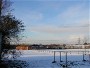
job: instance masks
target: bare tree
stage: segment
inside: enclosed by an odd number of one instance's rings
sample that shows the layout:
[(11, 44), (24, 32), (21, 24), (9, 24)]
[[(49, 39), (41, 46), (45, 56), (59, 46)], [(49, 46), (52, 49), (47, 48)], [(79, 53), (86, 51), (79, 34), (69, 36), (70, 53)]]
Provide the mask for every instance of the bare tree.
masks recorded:
[(10, 13), (11, 10), (10, 7), (12, 3), (12, 2), (9, 1), (11, 0), (0, 0), (0, 16), (6, 15), (6, 14)]
[[(15, 17), (15, 16), (10, 13), (10, 9), (9, 8), (11, 4), (10, 0), (0, 0), (0, 30), (2, 33), (2, 45), (1, 49), (3, 50), (4, 46), (8, 43), (10, 43), (11, 38), (16, 38), (17, 37), (18, 38), (19, 33), (23, 31), (24, 30), (24, 26), (21, 20), (19, 20), (16, 18)], [(0, 53), (0, 55), (1, 55), (1, 54)]]

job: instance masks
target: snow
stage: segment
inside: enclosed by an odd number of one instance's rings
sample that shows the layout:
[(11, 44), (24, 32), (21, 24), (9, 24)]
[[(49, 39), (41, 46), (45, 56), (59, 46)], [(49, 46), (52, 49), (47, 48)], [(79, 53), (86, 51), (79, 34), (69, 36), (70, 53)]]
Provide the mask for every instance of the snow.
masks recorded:
[[(67, 63), (69, 67), (70, 68), (90, 68), (89, 54), (90, 54), (89, 52), (86, 52), (85, 56), (85, 60), (88, 60), (86, 61), (81, 61), (83, 60), (83, 56), (82, 52), (79, 52), (80, 51), (90, 51), (89, 49), (84, 50), (86, 49), (77, 49), (79, 50), (75, 49), (74, 50), (72, 49), (68, 49), (66, 50), (23, 50), (21, 51), (22, 53), (21, 57), (18, 57), (17, 60), (24, 60), (25, 61), (30, 65), (26, 68), (64, 68), (61, 66), (66, 64), (66, 56), (65, 52), (62, 52), (61, 55), (62, 53), (61, 60), (64, 62), (60, 62), (60, 56), (59, 55), (61, 54), (57, 51), (69, 51), (69, 53), (67, 53), (68, 57), (67, 56), (68, 63)], [(53, 57), (54, 54), (54, 51), (56, 51), (56, 55), (55, 53), (56, 56), (55, 61), (56, 59), (56, 63), (52, 63), (54, 59), (54, 55)], [(76, 51), (77, 51), (77, 52), (73, 52)]]

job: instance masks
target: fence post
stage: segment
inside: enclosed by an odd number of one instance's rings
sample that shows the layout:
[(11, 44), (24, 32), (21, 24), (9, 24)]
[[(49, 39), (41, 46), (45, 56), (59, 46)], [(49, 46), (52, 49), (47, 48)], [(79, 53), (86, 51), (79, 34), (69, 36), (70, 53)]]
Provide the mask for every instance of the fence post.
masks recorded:
[(60, 54), (60, 62), (62, 62), (61, 59), (61, 51)]
[(89, 64), (90, 62), (90, 53), (89, 55)]
[(67, 66), (67, 51), (66, 53), (66, 68)]
[(54, 52), (54, 61), (51, 63), (56, 63), (55, 58), (55, 50)]
[(84, 56), (84, 51), (83, 54), (83, 61), (85, 61)]

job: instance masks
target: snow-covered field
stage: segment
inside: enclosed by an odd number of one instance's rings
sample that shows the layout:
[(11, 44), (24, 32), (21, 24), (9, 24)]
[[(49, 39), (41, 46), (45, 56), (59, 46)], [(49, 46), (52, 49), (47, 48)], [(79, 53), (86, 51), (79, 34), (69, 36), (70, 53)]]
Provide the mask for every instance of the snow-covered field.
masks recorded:
[[(52, 63), (54, 59), (54, 55), (53, 57), (54, 54), (54, 51), (70, 51), (67, 53), (68, 58), (67, 56), (68, 63), (67, 61), (67, 65), (69, 66), (65, 68), (69, 68), (68, 67), (71, 68), (90, 68), (90, 58), (89, 54), (90, 54), (89, 52), (86, 52), (85, 56), (85, 60), (87, 61), (82, 61), (83, 59), (83, 53), (78, 51), (82, 51), (90, 51), (88, 48), (88, 50), (82, 49), (77, 49), (71, 50), (73, 49), (70, 49), (66, 50), (22, 50), (21, 53), (22, 51), (22, 56), (17, 59), (20, 60), (24, 60), (25, 61), (30, 65), (26, 68), (64, 68), (64, 66), (66, 63), (66, 53), (64, 52), (61, 53), (62, 54), (61, 59), (63, 62), (60, 62), (60, 53), (59, 52), (56, 52), (55, 56), (56, 55), (55, 61), (56, 59), (56, 63)], [(77, 51), (78, 52), (71, 52), (73, 51)]]

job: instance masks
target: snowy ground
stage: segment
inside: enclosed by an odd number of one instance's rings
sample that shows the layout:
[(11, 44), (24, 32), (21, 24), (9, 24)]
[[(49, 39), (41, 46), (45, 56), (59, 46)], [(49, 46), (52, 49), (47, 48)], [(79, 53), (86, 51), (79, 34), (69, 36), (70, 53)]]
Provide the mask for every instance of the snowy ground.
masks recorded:
[[(22, 50), (21, 53), (22, 51), (22, 56), (17, 59), (22, 60), (23, 60), (27, 62), (29, 65), (27, 68), (64, 68), (63, 65), (65, 65), (65, 60), (66, 62), (65, 58), (66, 60), (65, 54), (66, 53), (62, 52), (62, 56), (61, 57), (62, 57), (62, 61), (64, 62), (60, 62), (60, 56), (59, 57), (60, 53), (58, 52), (56, 52), (56, 60), (55, 58), (56, 62), (57, 63), (52, 63), (54, 59), (53, 54), (55, 53), (52, 51), (61, 51), (59, 50)], [(68, 56), (67, 60), (68, 58), (68, 63), (67, 63), (69, 68), (90, 68), (89, 55), (90, 53), (88, 52), (87, 53), (85, 56), (85, 60), (88, 60), (86, 61), (81, 61), (83, 60), (83, 56), (81, 55), (84, 55), (80, 52), (70, 52), (69, 54), (68, 52)], [(77, 51), (84, 51), (86, 50), (78, 50), (74, 49)], [(70, 48), (70, 51), (74, 51), (72, 50)], [(90, 51), (89, 49), (87, 50), (85, 51), (89, 51)], [(68, 51), (69, 51), (69, 50), (65, 50)]]

